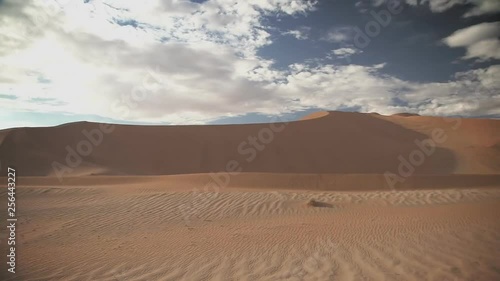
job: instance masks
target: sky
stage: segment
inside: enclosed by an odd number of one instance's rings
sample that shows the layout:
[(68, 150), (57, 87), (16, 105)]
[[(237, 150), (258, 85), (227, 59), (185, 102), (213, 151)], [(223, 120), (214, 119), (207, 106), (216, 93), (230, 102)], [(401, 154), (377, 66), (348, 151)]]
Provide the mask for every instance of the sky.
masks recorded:
[(500, 1), (496, 0), (263, 0), (230, 1), (226, 0), (187, 1), (177, 0), (44, 0), (0, 0), (0, 129), (29, 126), (50, 126), (79, 121), (153, 125), (217, 124), (267, 122), (277, 118), (290, 121), (317, 110), (338, 110), (390, 114), (406, 112), (424, 115), (499, 118), (500, 111)]

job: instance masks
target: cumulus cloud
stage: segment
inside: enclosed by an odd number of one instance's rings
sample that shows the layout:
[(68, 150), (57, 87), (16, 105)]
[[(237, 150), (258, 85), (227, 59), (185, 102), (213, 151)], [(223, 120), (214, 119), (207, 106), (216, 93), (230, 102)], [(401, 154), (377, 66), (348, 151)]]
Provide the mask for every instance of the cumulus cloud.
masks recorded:
[(416, 5), (420, 4), (421, 5), (428, 4), (432, 12), (443, 12), (447, 10), (456, 5), (462, 5), (466, 3), (466, 0), (420, 0), (418, 3), (418, 0), (407, 0), (407, 2), (411, 5)]
[(454, 33), (442, 40), (444, 43), (451, 47), (463, 47), (467, 49), (467, 53), (464, 57), (464, 59), (477, 58), (480, 60), (496, 59), (500, 59), (500, 41), (498, 38), (500, 35), (500, 22), (493, 22), (489, 23), (483, 23), (479, 24), (455, 31)]
[(487, 68), (473, 70), (457, 73), (454, 80), (444, 83), (431, 83), (420, 85), (413, 85), (412, 91), (404, 95), (410, 107), (416, 107), (418, 113), (432, 115), (462, 115), (467, 116), (490, 115), (496, 115), (500, 114), (500, 82), (498, 79), (500, 72), (500, 65), (495, 65)]
[(465, 116), (492, 115), (500, 114), (500, 82), (497, 78), (500, 73), (500, 66), (496, 65), (487, 68), (458, 73), (449, 81), (437, 83), (416, 83), (381, 74), (384, 64), (370, 66), (348, 65), (343, 66), (323, 65), (314, 66), (310, 65), (297, 64), (292, 66), (285, 83), (277, 84), (277, 92), (285, 93), (293, 99), (300, 100), (300, 106), (306, 108), (320, 105), (324, 108), (336, 109), (341, 108), (353, 108), (362, 112), (378, 112), (384, 114), (391, 114), (401, 112), (412, 112), (427, 115), (461, 115)]
[(477, 16), (487, 14), (492, 14), (500, 12), (500, 1), (496, 0), (406, 0), (407, 4), (412, 6), (421, 5), (428, 5), (431, 11), (436, 13), (440, 13), (446, 11), (455, 6), (460, 5), (471, 5), (473, 8), (463, 15), (465, 17)]
[(476, 6), (469, 11), (463, 16), (466, 17), (477, 16), (485, 14), (490, 14), (499, 13), (500, 11), (500, 1), (494, 0), (473, 0), (475, 1), (471, 1), (471, 3)]
[[(6, 34), (0, 48), (0, 64), (4, 65), (0, 71), (0, 91), (19, 98), (9, 104), (14, 110), (61, 111), (84, 114), (99, 114), (109, 118), (150, 121), (187, 122), (201, 122), (227, 114), (258, 110), (265, 111), (271, 108), (269, 91), (262, 83), (274, 78), (277, 72), (270, 68), (271, 62), (258, 57), (256, 53), (259, 48), (271, 43), (269, 34), (261, 23), (262, 16), (275, 13), (290, 14), (303, 13), (314, 8), (313, 2), (283, 0), (231, 2), (222, 0), (205, 2), (201, 4), (184, 1), (149, 1), (141, 4), (134, 1), (113, 1), (93, 0), (88, 3), (68, 1), (38, 3), (33, 1), (20, 2), (7, 0), (1, 3), (1, 34)], [(48, 98), (59, 102), (35, 104), (28, 101), (40, 98)], [(134, 100), (134, 96), (146, 95), (141, 93), (147, 91), (147, 97)], [(152, 81), (150, 88), (145, 90), (144, 81)], [(51, 83), (39, 83), (39, 77), (43, 77)], [(126, 106), (117, 106), (116, 101), (124, 100)]]

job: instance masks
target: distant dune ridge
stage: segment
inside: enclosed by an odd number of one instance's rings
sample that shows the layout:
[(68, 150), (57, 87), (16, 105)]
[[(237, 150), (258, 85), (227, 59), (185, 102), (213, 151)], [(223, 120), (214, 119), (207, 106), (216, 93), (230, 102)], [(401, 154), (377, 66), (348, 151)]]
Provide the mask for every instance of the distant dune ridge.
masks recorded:
[[(150, 126), (110, 125), (82, 122), (44, 128), (19, 128), (0, 131), (0, 159), (17, 167), (21, 176), (59, 176), (67, 177), (89, 175), (169, 175), (213, 173), (223, 171), (230, 171), (250, 173), (309, 174), (382, 174), (389, 172), (399, 176), (401, 171), (408, 172), (411, 176), (426, 175), (481, 174), (500, 175), (500, 121), (485, 119), (450, 119), (404, 114), (385, 116), (373, 113), (368, 114), (347, 112), (317, 112), (293, 122), (266, 124), (173, 126)], [(437, 147), (430, 146), (430, 138)]]

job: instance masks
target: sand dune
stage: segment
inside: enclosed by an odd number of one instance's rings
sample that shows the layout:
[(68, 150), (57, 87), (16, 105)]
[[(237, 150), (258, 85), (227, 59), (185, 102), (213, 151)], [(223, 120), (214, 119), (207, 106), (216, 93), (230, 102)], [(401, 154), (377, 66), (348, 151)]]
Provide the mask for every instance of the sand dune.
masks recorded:
[[(0, 158), (18, 168), (20, 174), (24, 176), (52, 176), (56, 173), (52, 165), (55, 161), (72, 169), (63, 176), (75, 176), (99, 174), (132, 175), (164, 175), (206, 173), (226, 170), (228, 162), (235, 161), (244, 172), (287, 173), (379, 174), (389, 171), (397, 171), (400, 161), (398, 155), (408, 159), (411, 152), (420, 149), (415, 142), (430, 138), (434, 129), (442, 130), (446, 141), (438, 144), (436, 149), (413, 173), (418, 174), (500, 174), (500, 121), (481, 119), (446, 120), (436, 117), (364, 114), (343, 112), (321, 112), (295, 122), (268, 124), (204, 126), (135, 126), (115, 125), (110, 133), (99, 132), (101, 125), (94, 123), (75, 123), (46, 128), (20, 128), (0, 132)], [(90, 143), (90, 153), (86, 155), (79, 154), (82, 162), (72, 168), (67, 160), (70, 151), (77, 153), (78, 149), (86, 154), (89, 149), (82, 142)]]

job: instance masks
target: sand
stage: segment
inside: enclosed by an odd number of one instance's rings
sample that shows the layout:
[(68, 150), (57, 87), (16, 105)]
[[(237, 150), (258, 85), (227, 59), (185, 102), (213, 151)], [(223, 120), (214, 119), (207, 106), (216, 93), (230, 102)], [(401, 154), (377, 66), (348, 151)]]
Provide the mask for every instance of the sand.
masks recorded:
[[(2, 177), (8, 164), (17, 170), (17, 272), (14, 277), (2, 267), (0, 280), (339, 280), (468, 280), (500, 281), (500, 121), (484, 119), (447, 119), (409, 114), (384, 115), (337, 112), (319, 112), (290, 123), (208, 126), (113, 126), (113, 132), (102, 132), (102, 139), (94, 144), (84, 133), (107, 128), (95, 123), (75, 123), (49, 128), (19, 128), (0, 131), (0, 155)], [(85, 140), (92, 142), (91, 151), (76, 165), (67, 164), (68, 148), (75, 150)], [(402, 158), (408, 163), (416, 151), (424, 156), (422, 163), (401, 169)], [(435, 141), (435, 148), (429, 154), (415, 142)], [(54, 162), (69, 166), (71, 171), (59, 176), (53, 166)], [(6, 265), (6, 244), (2, 235), (0, 263)], [(389, 184), (387, 172), (401, 177), (397, 184)], [(249, 137), (262, 137), (257, 146), (251, 146)], [(6, 189), (1, 189), (2, 206), (6, 205)], [(0, 212), (0, 221), (6, 221), (5, 212)], [(7, 179), (0, 177), (3, 187)]]
[(15, 279), (8, 276), (4, 280), (486, 280), (500, 280), (500, 188), (443, 189), (408, 191), (361, 191), (357, 192), (319, 191), (258, 190), (230, 188), (214, 192), (181, 191), (165, 187), (162, 180), (156, 181), (150, 180), (143, 183), (95, 186), (48, 187), (22, 187), (18, 189), (19, 206), (18, 249), (18, 272)]

